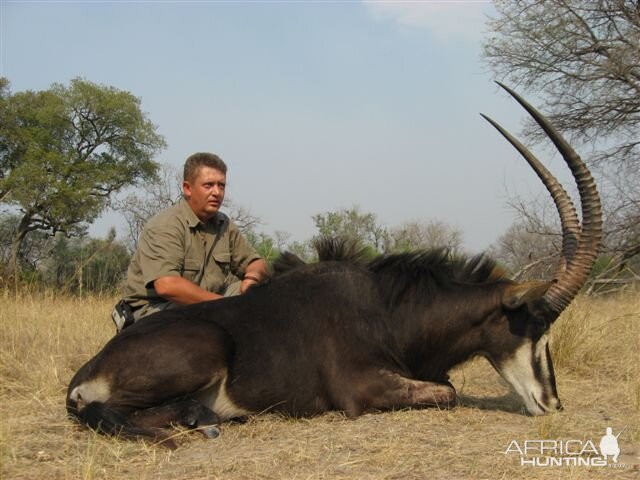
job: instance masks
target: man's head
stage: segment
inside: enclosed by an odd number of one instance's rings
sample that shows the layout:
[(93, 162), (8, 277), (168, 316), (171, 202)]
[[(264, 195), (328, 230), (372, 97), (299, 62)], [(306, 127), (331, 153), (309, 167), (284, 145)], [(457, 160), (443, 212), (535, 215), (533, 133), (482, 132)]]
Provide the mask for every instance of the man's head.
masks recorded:
[(217, 155), (205, 152), (191, 155), (186, 161), (184, 168), (183, 191), (186, 200), (200, 220), (207, 221), (217, 213), (223, 202), (225, 193), (227, 165)]

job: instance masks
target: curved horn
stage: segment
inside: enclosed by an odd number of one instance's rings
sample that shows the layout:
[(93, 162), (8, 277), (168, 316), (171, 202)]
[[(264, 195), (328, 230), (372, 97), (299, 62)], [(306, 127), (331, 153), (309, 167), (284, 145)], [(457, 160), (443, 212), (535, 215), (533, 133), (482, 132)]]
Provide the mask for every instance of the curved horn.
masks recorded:
[(566, 270), (577, 249), (580, 232), (580, 225), (576, 211), (572, 201), (567, 193), (559, 182), (548, 170), (526, 147), (496, 122), (482, 113), (481, 116), (494, 126), (522, 155), (540, 178), (552, 197), (560, 216), (562, 235), (562, 245), (560, 261), (554, 276), (555, 279), (559, 280)]
[[(496, 82), (520, 103), (541, 127), (554, 144), (571, 170), (578, 187), (581, 203), (583, 222), (574, 256), (565, 259), (569, 262), (560, 277), (558, 282), (552, 285), (544, 297), (553, 311), (559, 315), (573, 299), (585, 282), (597, 257), (602, 237), (602, 216), (600, 199), (595, 182), (589, 170), (579, 156), (557, 131), (547, 119), (515, 92), (501, 83)], [(565, 241), (563, 237), (563, 254), (565, 249)], [(523, 151), (516, 146), (520, 152), (524, 156)], [(562, 221), (562, 214), (558, 206)], [(549, 190), (552, 196), (555, 194)]]

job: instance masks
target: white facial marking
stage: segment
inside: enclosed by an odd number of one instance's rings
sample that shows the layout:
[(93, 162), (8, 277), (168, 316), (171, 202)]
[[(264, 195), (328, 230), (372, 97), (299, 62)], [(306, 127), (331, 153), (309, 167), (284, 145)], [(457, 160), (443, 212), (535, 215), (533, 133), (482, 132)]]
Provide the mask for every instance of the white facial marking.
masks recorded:
[[(527, 411), (533, 415), (542, 415), (558, 407), (559, 402), (553, 393), (551, 374), (548, 368), (547, 348), (548, 338), (545, 333), (535, 344), (529, 338), (517, 349), (511, 357), (495, 365), (501, 375), (516, 391), (524, 401)], [(540, 374), (540, 379), (536, 378), (534, 363)]]

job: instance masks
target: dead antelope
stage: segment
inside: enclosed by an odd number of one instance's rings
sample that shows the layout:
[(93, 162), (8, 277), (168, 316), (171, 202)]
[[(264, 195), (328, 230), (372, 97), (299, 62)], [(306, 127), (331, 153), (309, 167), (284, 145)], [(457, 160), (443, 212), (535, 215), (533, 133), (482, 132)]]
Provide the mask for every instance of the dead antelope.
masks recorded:
[(305, 264), (291, 254), (283, 254), (272, 279), (241, 296), (164, 311), (145, 318), (116, 336), (73, 377), (67, 393), (67, 408), (70, 415), (100, 432), (166, 440), (171, 432), (165, 428), (173, 423), (197, 427), (210, 437), (217, 436), (219, 422), (257, 412), (278, 411), (294, 416), (306, 416), (339, 409), (352, 418), (368, 410), (427, 406), (450, 407), (456, 403), (456, 393), (446, 372), (475, 355), (484, 355), (519, 395), (529, 414), (540, 415), (561, 408), (548, 343), (549, 328), (585, 283), (597, 255), (602, 234), (600, 202), (595, 183), (583, 161), (542, 115), (507, 87), (503, 86), (532, 116), (558, 148), (577, 182), (582, 208), (582, 226), (569, 197), (560, 184), (527, 149), (492, 120), (488, 119), (521, 153), (549, 190), (560, 214), (563, 235), (562, 258), (552, 281), (517, 283), (507, 278), (494, 262), (482, 256), (467, 259), (455, 258), (440, 250), (383, 256), (366, 262), (345, 241), (325, 240), (318, 244), (320, 263)]

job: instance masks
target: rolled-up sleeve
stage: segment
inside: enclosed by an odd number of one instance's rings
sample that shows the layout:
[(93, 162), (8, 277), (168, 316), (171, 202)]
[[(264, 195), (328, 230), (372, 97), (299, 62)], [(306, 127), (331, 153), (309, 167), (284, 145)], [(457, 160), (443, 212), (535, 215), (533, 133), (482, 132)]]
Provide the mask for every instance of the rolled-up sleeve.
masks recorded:
[(229, 238), (231, 253), (231, 264), (232, 270), (236, 275), (241, 274), (243, 275), (248, 265), (254, 261), (262, 258), (254, 249), (237, 227), (232, 221), (229, 226)]
[(138, 247), (140, 267), (145, 287), (149, 288), (153, 282), (159, 278), (169, 276), (181, 276), (184, 258), (184, 244), (185, 238), (183, 233), (177, 231), (176, 226), (156, 226), (144, 232), (140, 239)]

